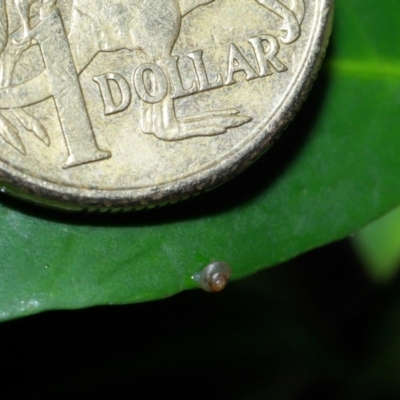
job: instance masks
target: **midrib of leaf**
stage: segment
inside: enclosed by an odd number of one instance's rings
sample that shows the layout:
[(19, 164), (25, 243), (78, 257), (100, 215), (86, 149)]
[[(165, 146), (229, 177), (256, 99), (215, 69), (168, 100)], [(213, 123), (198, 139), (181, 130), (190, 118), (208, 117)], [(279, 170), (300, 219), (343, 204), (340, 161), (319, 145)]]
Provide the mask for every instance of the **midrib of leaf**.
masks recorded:
[(395, 80), (400, 79), (400, 62), (398, 63), (384, 61), (374, 62), (362, 60), (332, 60), (327, 64), (327, 68), (338, 74), (355, 78), (361, 78), (373, 80), (379, 80), (386, 79)]

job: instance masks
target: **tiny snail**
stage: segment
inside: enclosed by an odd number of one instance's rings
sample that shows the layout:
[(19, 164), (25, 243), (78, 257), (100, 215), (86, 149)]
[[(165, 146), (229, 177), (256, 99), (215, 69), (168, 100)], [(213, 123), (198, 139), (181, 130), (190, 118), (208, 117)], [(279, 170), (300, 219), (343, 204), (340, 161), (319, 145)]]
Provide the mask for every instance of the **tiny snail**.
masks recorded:
[(192, 278), (203, 290), (214, 293), (222, 291), (226, 286), (231, 276), (232, 271), (231, 266), (224, 262), (216, 261), (208, 265), (201, 271), (194, 274)]

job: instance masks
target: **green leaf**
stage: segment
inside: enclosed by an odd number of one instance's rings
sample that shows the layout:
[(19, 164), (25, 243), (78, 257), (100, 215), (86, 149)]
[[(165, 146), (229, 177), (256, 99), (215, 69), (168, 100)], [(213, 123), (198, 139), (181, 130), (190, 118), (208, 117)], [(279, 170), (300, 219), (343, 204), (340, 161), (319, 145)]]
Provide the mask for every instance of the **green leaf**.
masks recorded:
[(386, 215), (378, 220), (370, 224), (355, 235), (354, 240), (355, 245), (363, 260), (367, 271), (373, 279), (379, 283), (386, 283), (395, 277), (400, 267), (400, 208), (396, 208)]
[(337, 0), (336, 24), (331, 48), (319, 79), (303, 109), (279, 142), (265, 156), (246, 172), (214, 191), (171, 207), (126, 215), (68, 215), (44, 210), (4, 197), (0, 209), (0, 246), (1, 250), (0, 277), (0, 318), (5, 320), (49, 309), (86, 307), (92, 305), (135, 302), (161, 298), (195, 286), (190, 276), (213, 260), (224, 260), (232, 265), (235, 280), (314, 248), (347, 236), (388, 211), (400, 203), (400, 187), (398, 183), (400, 136), (397, 131), (400, 124), (400, 46), (396, 46), (395, 29), (399, 27), (400, 3), (396, 0), (369, 1), (363, 0)]

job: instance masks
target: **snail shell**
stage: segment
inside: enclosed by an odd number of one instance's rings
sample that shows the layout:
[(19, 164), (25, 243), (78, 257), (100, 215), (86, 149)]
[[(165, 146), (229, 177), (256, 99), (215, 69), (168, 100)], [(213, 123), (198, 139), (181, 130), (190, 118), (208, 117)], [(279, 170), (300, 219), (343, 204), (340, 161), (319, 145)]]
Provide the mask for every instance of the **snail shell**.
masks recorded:
[(221, 291), (225, 288), (231, 276), (232, 270), (229, 264), (223, 262), (214, 262), (205, 267), (203, 270), (193, 275), (192, 278), (202, 289), (208, 292), (213, 292), (213, 293)]

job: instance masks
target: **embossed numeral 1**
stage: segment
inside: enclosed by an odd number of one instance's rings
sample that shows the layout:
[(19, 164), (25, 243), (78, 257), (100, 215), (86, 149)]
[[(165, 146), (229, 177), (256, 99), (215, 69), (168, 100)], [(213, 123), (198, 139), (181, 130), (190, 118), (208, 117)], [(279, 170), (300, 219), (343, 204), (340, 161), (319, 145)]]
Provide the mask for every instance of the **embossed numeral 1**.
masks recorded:
[(68, 168), (104, 159), (110, 158), (112, 154), (108, 151), (102, 151), (97, 145), (82, 93), (76, 69), (62, 21), (59, 12), (55, 10), (32, 30), (32, 36), (38, 41), (49, 78), (49, 85), (54, 98), (69, 155), (66, 162), (62, 164), (62, 168)]

